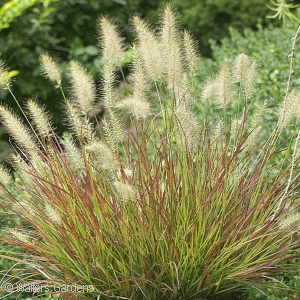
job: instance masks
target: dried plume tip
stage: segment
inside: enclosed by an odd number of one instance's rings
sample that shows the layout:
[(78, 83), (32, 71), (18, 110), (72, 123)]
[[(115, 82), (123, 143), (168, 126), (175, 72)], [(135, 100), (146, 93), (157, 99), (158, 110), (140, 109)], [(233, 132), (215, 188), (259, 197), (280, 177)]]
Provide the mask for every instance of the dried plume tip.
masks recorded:
[(122, 56), (124, 51), (124, 47), (123, 43), (124, 39), (120, 35), (117, 26), (113, 24), (105, 17), (101, 17), (99, 21), (99, 32), (100, 46), (102, 50), (102, 56), (105, 64), (107, 64), (115, 66), (120, 64), (120, 59)]
[(72, 94), (75, 101), (78, 107), (84, 115), (94, 108), (93, 107), (96, 97), (96, 91), (94, 83), (92, 78), (80, 64), (74, 61), (70, 61), (69, 68), (72, 87)]
[(40, 57), (41, 68), (44, 76), (46, 77), (55, 84), (56, 88), (60, 87), (61, 85), (61, 74), (60, 70), (58, 66), (51, 57), (47, 54), (42, 54)]

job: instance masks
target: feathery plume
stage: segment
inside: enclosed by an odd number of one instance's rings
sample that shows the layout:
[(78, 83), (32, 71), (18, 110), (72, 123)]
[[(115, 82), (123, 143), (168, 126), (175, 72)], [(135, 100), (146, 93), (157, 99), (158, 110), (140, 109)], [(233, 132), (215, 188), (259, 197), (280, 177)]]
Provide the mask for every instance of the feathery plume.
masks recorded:
[(130, 168), (124, 168), (125, 175), (130, 179), (132, 179), (133, 175), (133, 170)]
[(137, 198), (137, 192), (134, 188), (134, 187), (128, 184), (120, 182), (121, 181), (115, 181), (114, 184), (115, 187), (119, 196), (120, 196), (121, 200), (125, 202), (131, 200), (133, 200)]
[(231, 99), (233, 90), (233, 86), (232, 82), (233, 82), (228, 64), (224, 64), (222, 68), (218, 74), (216, 78), (216, 84), (217, 82), (216, 88), (218, 100), (222, 106), (225, 106)]
[(4, 64), (4, 63), (0, 61), (0, 90), (5, 90), (9, 88), (11, 81), (8, 75), (7, 74), (7, 69)]
[(295, 118), (299, 117), (300, 113), (299, 106), (300, 108), (300, 91), (293, 89), (286, 98), (281, 104), (278, 111), (279, 119), (279, 128), (283, 128), (291, 124), (295, 119)]
[(219, 119), (215, 125), (211, 132), (211, 137), (212, 141), (216, 142), (217, 147), (218, 146), (222, 146), (220, 143), (222, 139), (224, 123), (224, 121), (223, 119)]
[(30, 166), (34, 173), (39, 175), (42, 178), (48, 179), (52, 177), (52, 173), (50, 167), (43, 159), (38, 153), (33, 153), (30, 158)]
[(256, 62), (251, 63), (249, 57), (246, 55), (242, 53), (242, 54), (238, 55), (235, 61), (234, 67), (233, 70), (233, 76), (236, 82), (239, 82), (241, 87), (246, 95), (248, 96), (252, 90), (254, 85), (254, 81), (256, 73)]
[[(36, 150), (36, 152), (32, 152), (28, 158), (29, 159), (28, 163), (19, 155), (12, 154), (11, 158), (13, 166), (16, 171), (16, 172), (22, 181), (23, 185), (29, 187), (33, 186), (35, 181), (34, 174), (32, 177), (32, 173), (37, 175), (41, 178), (45, 178), (47, 181), (49, 177), (50, 179), (52, 174), (49, 166), (42, 158), (38, 153)], [(21, 194), (26, 193), (24, 190)]]
[(183, 107), (180, 107), (180, 108), (176, 110), (177, 125), (177, 129), (181, 138), (177, 141), (179, 141), (179, 146), (184, 149), (186, 147), (190, 150), (194, 149), (198, 144), (199, 142), (199, 134), (200, 128), (199, 124), (192, 115), (190, 111)]
[(253, 90), (255, 84), (256, 70), (257, 68), (255, 60), (250, 66), (249, 68), (248, 75), (245, 85), (245, 87), (244, 87), (246, 95), (249, 96), (249, 95)]
[(242, 126), (243, 120), (242, 118), (238, 118), (237, 116), (233, 118), (232, 118), (230, 122), (230, 136), (234, 138), (235, 138), (239, 135), (241, 126)]
[(52, 134), (51, 122), (48, 115), (43, 107), (39, 106), (36, 102), (31, 99), (29, 99), (27, 103), (28, 112), (31, 117), (32, 121), (36, 128), (40, 136), (46, 138), (51, 136)]
[(291, 232), (292, 233), (294, 233), (296, 231), (300, 231), (300, 214), (299, 212), (295, 212), (293, 213), (292, 213), (284, 219), (280, 220), (279, 225), (280, 228)]
[(140, 52), (135, 45), (132, 48), (133, 55), (132, 70), (131, 78), (132, 84), (132, 95), (123, 100), (116, 105), (117, 108), (122, 108), (127, 110), (134, 116), (138, 119), (145, 118), (151, 114), (151, 108), (149, 103), (146, 99), (147, 81), (141, 59)]
[(32, 171), (31, 169), (28, 165), (22, 158), (20, 155), (11, 154), (13, 155), (11, 157), (13, 166), (21, 180), (22, 180), (22, 183), (28, 187), (32, 186), (33, 183), (32, 182), (31, 176), (28, 174)]
[(190, 81), (186, 73), (183, 73), (182, 76), (181, 82), (179, 86), (175, 86), (174, 90), (175, 100), (175, 107), (179, 107), (178, 108), (183, 105), (183, 106), (187, 106), (189, 105), (192, 98), (192, 94), (191, 91), (192, 87), (191, 86)]
[(159, 41), (155, 35), (150, 29), (148, 24), (137, 16), (135, 16), (132, 21), (134, 29), (137, 35), (138, 45), (140, 49), (141, 55), (144, 65), (146, 71), (151, 80), (155, 82), (160, 80), (162, 78), (164, 70), (164, 62), (161, 51), (161, 45)]
[(18, 212), (24, 215), (30, 215), (31, 217), (35, 215), (36, 213), (34, 207), (29, 201), (21, 200), (21, 201), (14, 204), (13, 206), (13, 210)]
[(103, 125), (104, 135), (106, 140), (112, 148), (114, 150), (116, 150), (120, 141), (122, 141), (124, 136), (121, 122), (120, 121), (112, 110), (109, 110), (109, 113), (108, 120), (106, 119), (103, 120)]
[(256, 127), (252, 127), (248, 137), (244, 144), (244, 150), (247, 151), (251, 149), (255, 144), (255, 142), (257, 138), (261, 132), (263, 128), (261, 125), (257, 125)]
[(69, 135), (65, 134), (64, 134), (62, 142), (65, 152), (65, 154), (70, 163), (70, 166), (75, 170), (83, 170), (85, 166), (83, 158), (82, 153), (75, 144), (71, 137)]
[(262, 119), (262, 115), (263, 116), (267, 106), (267, 100), (265, 100), (263, 104), (258, 106), (252, 118), (249, 126), (249, 130), (250, 132), (248, 137), (246, 141), (245, 142), (245, 149), (246, 151), (250, 149), (253, 146), (256, 139), (260, 133), (262, 129), (261, 123)]
[(213, 100), (215, 100), (217, 96), (218, 83), (215, 77), (209, 77), (204, 84), (203, 89), (202, 87), (202, 92), (201, 97), (202, 101)]
[(72, 87), (72, 94), (75, 101), (78, 107), (85, 116), (93, 107), (94, 102), (96, 98), (96, 93), (94, 83), (92, 78), (80, 64), (72, 60), (69, 64), (69, 68)]
[(99, 32), (100, 46), (102, 50), (102, 56), (105, 64), (112, 66), (116, 66), (116, 65), (120, 64), (120, 58), (123, 54), (124, 48), (123, 44), (124, 38), (121, 37), (116, 26), (109, 21), (106, 17), (102, 17), (99, 21)]
[(116, 79), (115, 73), (110, 65), (107, 64), (103, 66), (103, 88), (102, 92), (103, 96), (103, 101), (106, 108), (112, 108), (115, 104), (117, 96), (114, 88)]
[(8, 184), (13, 182), (12, 178), (10, 174), (6, 168), (4, 166), (0, 165), (0, 183), (4, 185), (4, 186), (8, 185)]
[(67, 119), (68, 123), (71, 128), (72, 132), (76, 135), (77, 138), (80, 138), (82, 134), (81, 133), (82, 130), (81, 130), (83, 122), (83, 119), (80, 114), (71, 102), (67, 100), (66, 103), (66, 109), (68, 113), (68, 117)]
[(247, 79), (250, 66), (250, 60), (248, 56), (243, 53), (241, 54), (240, 54), (236, 57), (233, 70), (233, 76), (236, 82), (238, 82), (242, 85), (240, 86), (245, 86)]
[(82, 117), (79, 111), (74, 106), (71, 102), (67, 100), (66, 103), (66, 109), (68, 113), (68, 117), (67, 120), (70, 127), (72, 131), (79, 140), (80, 140), (84, 139), (86, 143), (88, 143), (92, 142), (95, 138), (95, 134), (93, 126), (86, 117)]
[(181, 47), (180, 49), (181, 42), (178, 27), (178, 15), (175, 13), (170, 5), (167, 5), (164, 10), (160, 32), (160, 35), (162, 47), (162, 52), (164, 60), (166, 70), (165, 71), (167, 75), (167, 82), (170, 89), (174, 91), (174, 87), (179, 86), (181, 81), (182, 71), (182, 66)]
[(61, 75), (60, 70), (58, 66), (51, 57), (47, 54), (42, 54), (40, 57), (41, 68), (44, 76), (46, 77), (55, 84), (56, 88), (60, 87), (61, 85)]
[(148, 83), (147, 79), (145, 75), (145, 71), (142, 62), (141, 57), (141, 53), (138, 48), (134, 45), (132, 47), (133, 60), (131, 66), (131, 77), (133, 94), (137, 96), (138, 97), (145, 98), (145, 95), (148, 88)]
[(32, 242), (29, 236), (18, 231), (14, 229), (9, 229), (10, 232), (12, 237), (26, 244), (32, 244)]
[(46, 204), (45, 207), (45, 211), (50, 220), (56, 225), (61, 225), (61, 218), (57, 210), (53, 208), (50, 204)]
[(143, 119), (151, 115), (152, 111), (151, 112), (151, 107), (148, 101), (135, 95), (128, 97), (123, 100), (116, 105), (117, 108), (125, 109), (137, 119)]
[(188, 71), (189, 78), (195, 76), (196, 72), (198, 68), (198, 60), (197, 49), (197, 45), (195, 41), (189, 32), (185, 30), (183, 34), (183, 47), (185, 56), (185, 60)]
[(24, 149), (30, 153), (31, 151), (35, 151), (37, 149), (37, 145), (34, 141), (34, 139), (30, 133), (29, 129), (24, 125), (20, 118), (15, 115), (8, 109), (3, 106), (0, 106), (0, 115), (3, 124), (9, 133), (14, 139), (21, 148)]
[(118, 168), (118, 164), (116, 159), (111, 149), (106, 145), (102, 142), (98, 141), (92, 143), (85, 147), (85, 151), (92, 156), (95, 160), (99, 162), (102, 168), (106, 170), (117, 170)]

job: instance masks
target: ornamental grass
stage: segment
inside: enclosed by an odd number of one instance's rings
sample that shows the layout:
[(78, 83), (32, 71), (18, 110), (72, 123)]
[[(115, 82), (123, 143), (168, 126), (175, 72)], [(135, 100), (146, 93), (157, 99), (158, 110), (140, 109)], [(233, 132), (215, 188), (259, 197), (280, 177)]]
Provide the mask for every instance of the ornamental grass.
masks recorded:
[[(59, 67), (49, 55), (45, 54), (40, 58), (43, 72), (63, 94), (64, 118), (70, 129), (61, 136), (56, 135), (50, 117), (41, 104), (30, 99), (25, 107), (21, 107), (22, 118), (4, 105), (0, 106), (1, 121), (13, 140), (14, 154), (10, 160), (15, 172), (1, 168), (1, 205), (11, 219), (24, 221), (2, 231), (2, 243), (24, 249), (22, 254), (9, 252), (1, 256), (15, 261), (15, 267), (6, 272), (1, 280), (2, 285), (12, 284), (11, 294), (17, 291), (18, 284), (43, 286), (41, 292), (57, 294), (66, 299), (158, 299), (162, 300), (231, 299), (253, 287), (259, 289), (279, 272), (287, 270), (283, 263), (294, 256), (300, 241), (299, 230), (300, 216), (299, 209), (298, 134), (284, 143), (278, 143), (280, 135), (286, 123), (293, 122), (299, 115), (293, 103), (300, 100), (288, 84), (286, 96), (278, 110), (278, 121), (269, 137), (262, 140), (264, 110), (268, 109), (267, 102), (255, 107), (255, 83), (256, 65), (244, 53), (238, 56), (233, 67), (225, 64), (218, 74), (198, 85), (196, 78), (199, 63), (196, 43), (188, 32), (179, 30), (177, 13), (169, 6), (165, 7), (160, 25), (156, 31), (138, 17), (134, 17), (131, 24), (137, 40), (130, 47), (125, 44), (115, 24), (102, 17), (99, 22), (99, 42), (102, 53), (101, 100), (97, 99), (96, 86), (84, 67), (72, 60), (67, 71), (71, 85), (70, 98), (65, 96)], [(120, 71), (125, 51), (131, 54), (130, 74), (126, 76)], [(2, 65), (0, 84), (13, 94), (6, 70)], [(193, 108), (195, 102), (203, 104), (203, 116), (194, 115)], [(126, 84), (126, 91), (118, 88), (121, 73)], [(287, 147), (291, 147), (293, 155), (289, 157), (281, 154)], [(283, 158), (281, 166), (274, 163), (278, 156)], [(104, 113), (99, 117), (99, 100)], [(67, 286), (78, 287), (68, 291)], [(216, 110), (212, 114), (208, 107)]]

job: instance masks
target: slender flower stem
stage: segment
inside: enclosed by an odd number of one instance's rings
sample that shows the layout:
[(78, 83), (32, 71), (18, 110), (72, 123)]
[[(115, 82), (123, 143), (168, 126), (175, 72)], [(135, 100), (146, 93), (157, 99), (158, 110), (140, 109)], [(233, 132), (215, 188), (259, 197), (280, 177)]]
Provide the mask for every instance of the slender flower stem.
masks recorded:
[(63, 97), (63, 99), (66, 103), (67, 100), (64, 92), (62, 86), (59, 87), (62, 95)]

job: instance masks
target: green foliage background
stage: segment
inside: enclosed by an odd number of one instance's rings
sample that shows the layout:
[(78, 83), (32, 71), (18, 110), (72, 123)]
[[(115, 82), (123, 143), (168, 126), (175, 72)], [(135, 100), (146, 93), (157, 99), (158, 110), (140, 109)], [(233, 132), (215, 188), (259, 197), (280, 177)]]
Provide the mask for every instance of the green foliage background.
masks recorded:
[[(56, 1), (46, 7), (41, 2), (24, 11), (21, 17), (16, 18), (11, 24), (9, 28), (0, 31), (0, 41), (1, 45), (0, 56), (12, 69), (20, 70), (15, 87), (15, 92), (24, 98), (36, 95), (40, 100), (45, 101), (52, 98), (56, 99), (58, 95), (51, 94), (50, 87), (45, 81), (37, 80), (39, 73), (37, 58), (41, 53), (48, 52), (63, 62), (75, 59), (84, 63), (86, 68), (95, 76), (99, 71), (99, 65), (98, 50), (95, 46), (97, 27), (97, 18), (104, 13), (117, 22), (129, 41), (132, 39), (127, 21), (132, 15), (137, 13), (147, 18), (154, 24), (157, 20), (157, 10), (163, 7), (168, 2), (175, 6), (182, 16), (181, 20), (184, 27), (192, 31), (199, 43), (200, 52), (204, 55), (210, 55), (208, 40), (212, 38), (218, 40), (228, 35), (228, 27), (237, 28), (240, 32), (245, 28), (255, 29), (258, 22), (264, 25), (274, 21), (266, 18), (269, 11), (264, 0), (246, 1), (231, 0), (213, 1), (209, 0), (201, 1), (194, 0), (186, 1), (174, 0), (170, 1), (136, 0), (66, 0), (62, 1)], [(35, 84), (28, 83), (28, 78), (32, 78)], [(53, 101), (51, 101), (51, 107), (53, 112)], [(1, 6), (6, 1), (0, 1)], [(6, 99), (2, 95), (0, 99)]]
[[(255, 29), (258, 23), (265, 25), (275, 20), (265, 18), (269, 11), (264, 0), (247, 1), (229, 0), (214, 1), (210, 0), (169, 1), (143, 0), (74, 0), (43, 0), (22, 11), (22, 15), (18, 16), (11, 22), (9, 27), (0, 31), (0, 58), (12, 70), (20, 71), (13, 86), (13, 91), (18, 99), (22, 102), (31, 97), (36, 98), (45, 105), (47, 109), (53, 116), (54, 123), (59, 133), (65, 129), (61, 114), (61, 97), (59, 92), (53, 89), (47, 80), (40, 77), (40, 68), (38, 58), (42, 53), (48, 53), (58, 61), (64, 72), (67, 62), (74, 59), (82, 63), (94, 77), (97, 82), (101, 68), (101, 62), (97, 45), (97, 20), (99, 16), (106, 15), (117, 23), (129, 42), (133, 41), (128, 22), (132, 15), (137, 14), (153, 23), (157, 23), (157, 11), (163, 8), (166, 3), (170, 2), (177, 9), (181, 16), (180, 21), (182, 26), (192, 31), (199, 43), (200, 52), (202, 56), (211, 55), (208, 40), (212, 38), (218, 41), (229, 34), (228, 27), (231, 26), (241, 32), (246, 28)], [(13, 100), (7, 93), (0, 93), (0, 101), (5, 102), (11, 107), (18, 110)], [(8, 1), (0, 0), (0, 7)], [(9, 138), (0, 132), (4, 140)], [(7, 149), (2, 141), (2, 149)], [(2, 154), (6, 156), (5, 150)]]

